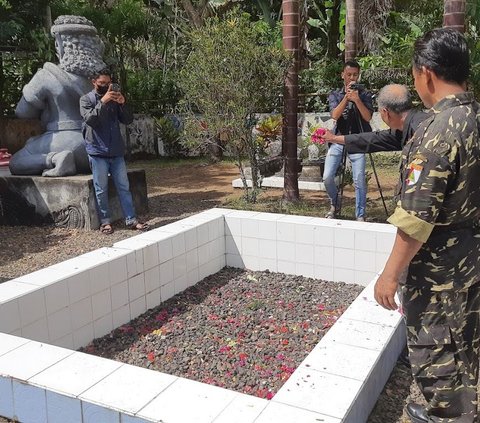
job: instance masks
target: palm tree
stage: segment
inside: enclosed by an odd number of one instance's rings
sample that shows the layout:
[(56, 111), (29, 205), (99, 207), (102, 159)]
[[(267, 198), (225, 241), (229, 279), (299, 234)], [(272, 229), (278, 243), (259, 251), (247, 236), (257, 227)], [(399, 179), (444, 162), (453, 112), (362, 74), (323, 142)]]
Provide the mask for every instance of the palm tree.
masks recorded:
[(357, 29), (358, 21), (357, 4), (357, 0), (346, 0), (346, 9), (347, 17), (346, 15), (345, 36), (345, 61), (354, 59), (357, 53)]
[(297, 138), (297, 120), (298, 98), (299, 42), (299, 0), (282, 0), (283, 18), (283, 48), (293, 54), (293, 60), (287, 72), (284, 90), (284, 107), (283, 144), (282, 148), (285, 159), (284, 170), (284, 199), (291, 202), (298, 201), (299, 197), (298, 182)]
[(360, 35), (362, 42), (362, 48), (368, 52), (372, 52), (376, 51), (380, 39), (378, 35), (385, 32), (388, 17), (394, 6), (394, 0), (359, 0), (358, 9), (358, 24)]
[(443, 26), (453, 28), (461, 32), (465, 32), (465, 18), (466, 4), (466, 0), (444, 0), (444, 9)]

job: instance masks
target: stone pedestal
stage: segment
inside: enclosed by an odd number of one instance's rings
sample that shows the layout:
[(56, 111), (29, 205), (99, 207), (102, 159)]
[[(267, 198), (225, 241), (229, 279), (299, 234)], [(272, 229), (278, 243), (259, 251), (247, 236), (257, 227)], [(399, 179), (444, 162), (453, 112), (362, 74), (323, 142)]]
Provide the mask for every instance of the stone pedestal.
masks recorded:
[[(62, 227), (88, 229), (97, 229), (100, 224), (97, 212), (93, 184), (92, 175), (79, 175), (68, 177), (51, 178), (36, 176), (13, 176), (4, 167), (0, 171), (0, 225), (33, 225), (52, 224)], [(145, 214), (148, 210), (145, 170), (129, 170), (128, 176), (135, 207), (138, 215)], [(113, 221), (123, 219), (122, 212), (113, 182), (110, 178), (109, 185), (109, 193), (110, 207)]]

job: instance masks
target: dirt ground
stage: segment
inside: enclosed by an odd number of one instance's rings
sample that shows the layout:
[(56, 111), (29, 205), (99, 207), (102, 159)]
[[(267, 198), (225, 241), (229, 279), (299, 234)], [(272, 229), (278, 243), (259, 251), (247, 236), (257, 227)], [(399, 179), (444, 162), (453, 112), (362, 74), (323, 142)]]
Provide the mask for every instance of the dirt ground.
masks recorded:
[[(149, 213), (141, 217), (153, 228), (167, 224), (212, 207), (248, 208), (263, 211), (320, 216), (324, 216), (328, 207), (328, 201), (325, 193), (316, 191), (301, 191), (299, 203), (289, 204), (282, 200), (283, 189), (267, 189), (262, 192), (256, 205), (246, 204), (243, 200), (243, 189), (232, 189), (232, 180), (238, 178), (239, 174), (237, 167), (233, 163), (225, 162), (211, 164), (197, 160), (170, 162), (156, 160), (154, 161), (133, 162), (129, 167), (145, 169), (147, 178)], [(132, 231), (125, 229), (120, 221), (116, 223), (114, 235), (104, 235), (96, 231), (75, 230), (48, 226), (38, 227), (19, 226), (15, 227), (0, 226), (0, 282), (20, 276), (101, 247), (107, 247), (122, 239), (136, 234)], [(385, 219), (385, 213), (374, 183), (374, 178), (370, 179), (367, 207), (370, 221), (381, 221)], [(393, 204), (387, 199), (391, 196), (396, 179), (395, 171), (389, 166), (378, 170), (381, 184), (390, 209)], [(350, 219), (354, 218), (354, 190), (349, 186), (345, 188), (343, 206), (344, 218)]]

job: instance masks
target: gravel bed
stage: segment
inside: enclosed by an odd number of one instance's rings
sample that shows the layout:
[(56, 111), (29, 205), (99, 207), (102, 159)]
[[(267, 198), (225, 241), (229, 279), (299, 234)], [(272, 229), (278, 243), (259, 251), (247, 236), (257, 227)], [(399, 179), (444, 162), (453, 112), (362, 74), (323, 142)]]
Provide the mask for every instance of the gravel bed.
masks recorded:
[(81, 350), (88, 353), (234, 390), (262, 398), (271, 399), (326, 332), (364, 287), (269, 272), (253, 272), (230, 268), (226, 268), (209, 277), (102, 338), (97, 339)]

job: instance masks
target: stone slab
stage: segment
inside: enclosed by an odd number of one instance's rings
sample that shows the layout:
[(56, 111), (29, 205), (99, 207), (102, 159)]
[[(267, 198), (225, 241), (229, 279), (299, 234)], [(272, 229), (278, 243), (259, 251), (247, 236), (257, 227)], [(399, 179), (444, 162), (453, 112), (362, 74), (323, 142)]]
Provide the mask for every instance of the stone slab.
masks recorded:
[[(68, 177), (50, 178), (38, 176), (12, 176), (7, 168), (1, 167), (0, 172), (0, 225), (32, 225), (53, 224), (60, 227), (76, 228), (89, 230), (98, 228), (100, 224), (97, 212), (93, 184), (92, 175), (77, 175)], [(145, 170), (128, 170), (128, 177), (135, 207), (138, 215), (148, 212), (148, 205)], [(112, 179), (110, 177), (109, 186), (109, 198), (112, 217), (114, 221), (124, 218)]]

